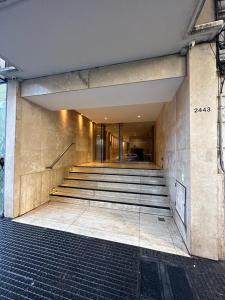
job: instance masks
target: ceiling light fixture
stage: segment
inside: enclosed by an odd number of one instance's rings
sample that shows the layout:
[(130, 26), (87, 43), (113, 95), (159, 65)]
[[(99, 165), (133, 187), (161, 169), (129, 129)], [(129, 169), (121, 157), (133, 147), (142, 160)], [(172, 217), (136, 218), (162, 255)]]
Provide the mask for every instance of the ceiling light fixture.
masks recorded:
[(107, 120), (109, 118), (105, 117), (104, 116), (104, 120)]
[(141, 115), (138, 115), (137, 118), (141, 118)]

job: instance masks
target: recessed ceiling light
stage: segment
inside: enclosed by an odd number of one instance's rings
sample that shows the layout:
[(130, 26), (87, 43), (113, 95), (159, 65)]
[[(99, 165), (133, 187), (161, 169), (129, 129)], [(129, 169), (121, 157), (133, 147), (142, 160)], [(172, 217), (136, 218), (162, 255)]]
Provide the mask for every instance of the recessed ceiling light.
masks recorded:
[(138, 115), (137, 118), (141, 118), (141, 115)]
[(105, 117), (104, 116), (104, 120), (107, 120), (109, 118)]

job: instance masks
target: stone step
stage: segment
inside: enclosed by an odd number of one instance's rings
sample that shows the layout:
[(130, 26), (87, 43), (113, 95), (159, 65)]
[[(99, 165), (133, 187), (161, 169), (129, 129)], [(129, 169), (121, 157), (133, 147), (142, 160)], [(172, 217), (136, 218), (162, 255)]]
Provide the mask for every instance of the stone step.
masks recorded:
[(82, 173), (69, 173), (67, 177), (65, 179), (75, 180), (79, 179), (80, 180), (101, 181), (107, 182), (128, 183), (145, 184), (162, 185), (162, 186), (166, 184), (166, 182), (165, 178), (157, 177), (149, 177), (139, 176), (119, 175), (115, 174), (115, 175), (106, 174), (102, 174)]
[(61, 193), (57, 193), (53, 194), (50, 194), (50, 201), (56, 201), (70, 203), (82, 204), (84, 205), (102, 207), (106, 208), (122, 210), (139, 212), (149, 214), (153, 214), (165, 216), (170, 216), (172, 215), (171, 211), (169, 207), (165, 207), (161, 208), (160, 206), (154, 206), (149, 205), (149, 206), (137, 204), (132, 204), (113, 201), (103, 200), (99, 200), (84, 198), (80, 198), (75, 196), (63, 194)]
[(54, 189), (50, 196), (50, 200), (54, 200), (73, 203), (80, 203), (93, 206), (106, 207), (114, 209), (128, 210), (160, 215), (171, 216), (170, 202), (168, 195), (168, 190), (163, 170), (157, 169), (143, 169), (104, 167), (77, 166), (71, 169), (64, 181), (61, 185)]
[(124, 168), (120, 168), (100, 167), (87, 167), (83, 166), (81, 167), (74, 167), (70, 169), (70, 172), (73, 173), (83, 173), (102, 174), (109, 174), (113, 175), (114, 174), (119, 175), (123, 175), (142, 176), (156, 176), (163, 177), (164, 175), (164, 170), (158, 169), (142, 169)]
[(165, 186), (152, 185), (129, 183), (106, 182), (100, 181), (94, 181), (76, 180), (66, 179), (62, 185), (60, 186), (73, 187), (78, 187), (92, 189), (98, 189), (114, 191), (119, 191), (141, 193), (154, 194), (158, 194), (167, 195), (168, 193), (168, 188)]
[(112, 202), (127, 203), (131, 205), (132, 204), (148, 205), (160, 207), (170, 207), (169, 197), (165, 196), (154, 195), (146, 194), (130, 193), (126, 193), (115, 191), (112, 192), (100, 190), (93, 190), (78, 188), (66, 188), (61, 186), (54, 189), (54, 190), (52, 194), (61, 194), (74, 197), (87, 199), (91, 199), (100, 201), (103, 200)]

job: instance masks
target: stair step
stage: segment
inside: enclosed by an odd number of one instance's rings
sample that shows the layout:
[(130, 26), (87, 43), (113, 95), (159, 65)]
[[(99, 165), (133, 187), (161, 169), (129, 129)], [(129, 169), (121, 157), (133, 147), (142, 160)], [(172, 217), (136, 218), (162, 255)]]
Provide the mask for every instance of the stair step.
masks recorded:
[(112, 181), (100, 179), (100, 181), (97, 177), (95, 180), (91, 179), (79, 178), (69, 177), (65, 177), (64, 179), (64, 183), (72, 185), (77, 185), (84, 184), (92, 186), (115, 186), (128, 188), (133, 187), (139, 187), (137, 188), (144, 187), (148, 188), (153, 187), (160, 187), (165, 188), (166, 186), (165, 184), (154, 182), (156, 183), (143, 183), (137, 182), (113, 181), (112, 179)]
[(87, 205), (112, 208), (113, 209), (117, 209), (135, 211), (152, 214), (171, 216), (170, 202), (168, 195), (168, 188), (166, 185), (166, 180), (164, 174), (164, 170), (158, 169), (143, 169), (125, 168), (103, 167), (78, 166), (71, 168), (69, 174), (64, 178), (64, 182), (56, 188), (53, 191), (50, 195), (50, 200), (55, 200), (63, 202), (80, 203)]
[(65, 179), (63, 184), (61, 185), (64, 186), (81, 187), (85, 188), (98, 189), (103, 189), (119, 191), (133, 192), (144, 193), (168, 194), (168, 189), (166, 186), (158, 185), (154, 184), (154, 185), (145, 184), (129, 183), (125, 183), (101, 181), (83, 180), (81, 180), (77, 179), (77, 180)]
[(171, 216), (171, 211), (169, 207), (162, 206), (158, 205), (145, 205), (138, 203), (130, 203), (114, 201), (104, 200), (98, 200), (90, 198), (78, 197), (61, 193), (54, 193), (50, 194), (50, 200), (55, 201), (71, 203), (82, 204), (93, 206), (103, 207), (107, 208), (123, 210), (134, 211), (150, 214), (154, 214), (166, 216)]
[(99, 175), (88, 173), (71, 173), (64, 179), (67, 180), (75, 180), (73, 181), (79, 180), (88, 181), (109, 182), (133, 184), (152, 185), (164, 186), (166, 185), (165, 178), (151, 177), (131, 176), (122, 175), (97, 174)]
[(139, 186), (134, 185), (132, 186), (128, 186), (128, 187), (122, 184), (118, 184), (104, 185), (104, 183), (98, 183), (98, 185), (97, 185), (93, 183), (87, 184), (82, 183), (79, 185), (80, 184), (73, 185), (65, 184), (59, 185), (60, 188), (64, 188), (74, 190), (78, 189), (83, 190), (97, 191), (101, 191), (113, 193), (116, 192), (128, 194), (135, 194), (140, 195), (138, 194), (149, 195), (160, 196), (167, 197), (168, 195), (167, 187), (147, 186), (149, 187), (139, 185)]
[(74, 173), (83, 173), (102, 174), (106, 174), (115, 175), (113, 174), (120, 175), (129, 175), (131, 174), (135, 176), (158, 176), (162, 177), (164, 174), (164, 170), (156, 169), (138, 169), (124, 168), (120, 168), (100, 167), (87, 167), (84, 166), (80, 167), (74, 167), (70, 169), (70, 172)]
[(69, 196), (92, 199), (97, 200), (104, 200), (112, 202), (119, 202), (133, 204), (152, 205), (157, 206), (170, 207), (169, 198), (164, 196), (154, 195), (134, 194), (128, 193), (114, 192), (110, 192), (99, 190), (75, 189), (68, 189), (63, 187), (59, 187), (54, 190), (53, 194), (58, 193), (56, 194), (61, 194)]

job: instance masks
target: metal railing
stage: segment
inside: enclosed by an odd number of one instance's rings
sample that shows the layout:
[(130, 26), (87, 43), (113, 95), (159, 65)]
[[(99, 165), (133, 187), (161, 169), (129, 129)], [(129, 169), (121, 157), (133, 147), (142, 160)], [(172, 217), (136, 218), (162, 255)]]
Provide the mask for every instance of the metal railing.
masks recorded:
[(63, 152), (59, 155), (58, 156), (53, 162), (51, 165), (46, 167), (46, 169), (52, 169), (55, 165), (65, 154), (71, 147), (71, 146), (75, 144), (73, 141), (72, 143), (65, 148)]

